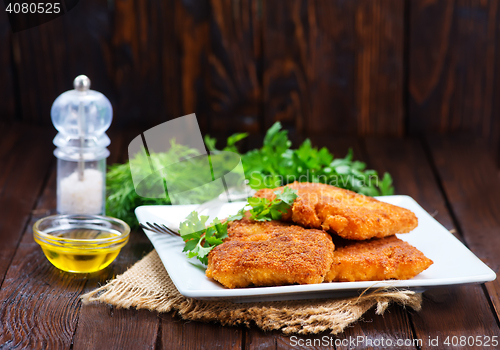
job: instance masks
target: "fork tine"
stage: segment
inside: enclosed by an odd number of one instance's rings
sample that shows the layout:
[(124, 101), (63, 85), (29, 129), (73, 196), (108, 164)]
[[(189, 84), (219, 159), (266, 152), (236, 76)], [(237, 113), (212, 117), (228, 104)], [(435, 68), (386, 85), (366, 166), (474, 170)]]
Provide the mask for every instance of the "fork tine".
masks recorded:
[(157, 233), (162, 233), (157, 231), (159, 230), (155, 229), (157, 228), (151, 227), (150, 227), (148, 222), (145, 223), (147, 224), (144, 224), (140, 223), (140, 227), (144, 229), (145, 230), (151, 231)]
[(176, 231), (171, 229), (165, 225), (163, 224), (160, 226), (163, 227), (163, 228), (171, 233), (180, 237), (180, 233)]
[(171, 229), (165, 225), (164, 224), (160, 225), (156, 223), (152, 224), (158, 229), (162, 231), (166, 231), (171, 234), (179, 236), (181, 235), (177, 232)]
[(159, 233), (164, 233), (152, 224), (148, 222), (146, 222), (146, 224), (149, 228), (149, 230)]
[(153, 223), (152, 226), (154, 226), (156, 229), (161, 230), (163, 231), (164, 229), (156, 223)]
[(144, 230), (152, 231), (153, 230), (144, 224), (140, 223), (139, 222), (139, 226)]
[(145, 224), (139, 223), (142, 228), (153, 232), (165, 234), (166, 233), (171, 235), (180, 236), (180, 234), (164, 225), (159, 225), (155, 223), (151, 223), (147, 222)]
[(157, 224), (147, 222), (147, 224), (150, 228), (152, 230), (159, 233), (166, 233), (165, 231), (160, 228), (155, 225)]

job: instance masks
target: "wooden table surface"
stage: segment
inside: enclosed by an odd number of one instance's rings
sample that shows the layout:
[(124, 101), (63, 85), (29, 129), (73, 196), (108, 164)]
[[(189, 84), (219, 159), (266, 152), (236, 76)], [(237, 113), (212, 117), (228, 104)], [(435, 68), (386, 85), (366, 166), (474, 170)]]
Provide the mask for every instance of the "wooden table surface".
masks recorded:
[[(113, 264), (99, 273), (83, 276), (60, 272), (49, 263), (32, 237), (32, 225), (37, 219), (56, 212), (56, 166), (52, 141), (56, 131), (20, 125), (1, 126), (5, 136), (0, 141), (0, 348), (57, 349), (258, 349), (292, 348), (299, 342), (306, 344), (329, 334), (291, 338), (277, 332), (265, 333), (256, 328), (231, 327), (195, 322), (186, 322), (171, 314), (158, 314), (145, 310), (124, 310), (105, 305), (81, 306), (80, 296), (122, 273), (153, 248), (142, 231), (132, 232), (130, 241)], [(368, 166), (382, 172), (387, 171), (392, 174), (397, 194), (409, 194), (498, 274), (500, 266), (500, 181), (498, 172), (480, 140), (473, 140), (457, 137), (428, 138), (418, 139), (377, 139), (333, 138), (313, 139), (314, 145), (327, 146), (335, 155), (344, 156), (349, 147), (353, 147), (356, 158), (367, 162)], [(436, 288), (425, 292), (422, 311), (417, 312), (394, 305), (382, 316), (377, 316), (373, 310), (364, 315), (364, 319), (333, 339), (347, 340), (361, 336), (369, 340), (388, 341), (422, 339), (422, 344), (399, 348), (439, 349), (455, 348), (443, 344), (446, 337), (474, 337), (476, 346), (467, 346), (468, 349), (496, 348), (480, 346), (478, 340), (499, 335), (500, 285), (498, 279), (490, 283)], [(127, 144), (138, 132), (123, 132), (112, 135), (111, 154), (108, 163), (126, 160)], [(428, 340), (439, 337), (440, 347), (432, 347)], [(345, 343), (336, 349), (353, 348)], [(324, 348), (317, 345), (303, 348)], [(361, 342), (355, 348), (365, 348)]]

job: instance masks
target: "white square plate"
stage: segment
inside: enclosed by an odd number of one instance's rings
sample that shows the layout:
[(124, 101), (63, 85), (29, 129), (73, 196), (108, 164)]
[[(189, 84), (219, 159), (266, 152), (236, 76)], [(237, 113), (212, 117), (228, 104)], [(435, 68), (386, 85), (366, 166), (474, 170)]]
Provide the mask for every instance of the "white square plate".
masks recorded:
[[(471, 283), (482, 283), (496, 279), (495, 273), (410, 197), (398, 196), (377, 197), (379, 200), (406, 208), (414, 212), (420, 221), (418, 227), (410, 233), (397, 235), (401, 239), (416, 247), (435, 263), (411, 280), (399, 280), (356, 282), (338, 282), (317, 284), (229, 289), (206, 277), (203, 266), (194, 258), (189, 260), (183, 251), (184, 243), (181, 238), (165, 234), (161, 234), (145, 231), (159, 255), (174, 284), (182, 295), (197, 299), (230, 299), (236, 302), (240, 302), (341, 297), (354, 294), (367, 288), (391, 287), (406, 288), (417, 291), (422, 291), (430, 287)], [(140, 206), (134, 211), (140, 223), (148, 222), (163, 224), (175, 228), (192, 211), (196, 209), (197, 205), (179, 205), (175, 206)], [(211, 213), (202, 213), (210, 216), (209, 222), (216, 216), (223, 218), (236, 213), (246, 202), (227, 203)]]

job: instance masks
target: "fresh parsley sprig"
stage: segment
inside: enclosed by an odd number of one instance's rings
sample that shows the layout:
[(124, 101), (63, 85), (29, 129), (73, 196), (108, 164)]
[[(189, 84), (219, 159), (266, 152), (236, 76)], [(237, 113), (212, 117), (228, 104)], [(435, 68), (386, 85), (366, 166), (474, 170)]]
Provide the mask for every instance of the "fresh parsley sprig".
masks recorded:
[(211, 225), (207, 227), (208, 216), (201, 216), (195, 211), (191, 212), (181, 224), (179, 232), (182, 238), (185, 242), (185, 246), (182, 252), (188, 252), (188, 258), (196, 257), (203, 264), (208, 265), (208, 255), (210, 251), (218, 245), (222, 244), (227, 235), (228, 223), (235, 220), (241, 220), (244, 216), (245, 212), (249, 210), (251, 220), (262, 221), (279, 220), (285, 212), (289, 210), (297, 196), (297, 191), (285, 186), (283, 191), (275, 191), (276, 197), (271, 201), (266, 198), (261, 198), (253, 197), (248, 199), (247, 205), (243, 208), (235, 215), (230, 216), (225, 222), (221, 222), (217, 217), (212, 221)]
[(185, 246), (182, 252), (188, 252), (188, 258), (197, 257), (199, 261), (206, 265), (208, 264), (208, 253), (216, 246), (223, 243), (223, 239), (227, 237), (227, 222), (221, 223), (216, 217), (213, 221), (211, 226), (206, 227), (206, 221), (208, 220), (208, 216), (199, 216), (197, 212), (193, 211), (188, 216), (185, 221), (181, 222), (179, 232), (182, 238), (185, 242)]
[(283, 214), (292, 206), (294, 201), (297, 197), (297, 191), (292, 189), (289, 187), (285, 187), (282, 192), (278, 191), (275, 191), (276, 197), (271, 201), (266, 198), (253, 197), (248, 199), (248, 202), (252, 209), (250, 209), (250, 220), (263, 221), (280, 220)]

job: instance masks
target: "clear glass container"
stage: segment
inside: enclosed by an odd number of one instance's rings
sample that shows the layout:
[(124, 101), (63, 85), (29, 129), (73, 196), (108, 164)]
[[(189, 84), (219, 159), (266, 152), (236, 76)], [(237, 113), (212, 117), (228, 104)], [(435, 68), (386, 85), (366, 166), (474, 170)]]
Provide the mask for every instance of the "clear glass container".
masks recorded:
[(57, 148), (53, 154), (58, 158), (57, 167), (57, 211), (62, 214), (104, 214), (106, 188), (105, 184), (106, 162), (109, 152), (106, 147), (111, 143), (105, 132), (112, 122), (112, 108), (108, 99), (102, 94), (96, 91), (90, 90), (90, 80), (85, 76), (78, 76), (74, 82), (74, 89), (61, 94), (54, 102), (51, 111), (52, 121), (55, 127), (59, 132), (53, 141)]
[(56, 267), (64, 271), (78, 273), (90, 273), (103, 269), (113, 262), (118, 255), (122, 247), (126, 245), (129, 239), (130, 227), (121, 220), (109, 217), (97, 215), (54, 215), (38, 220), (33, 226), (34, 240), (39, 244), (48, 260)]
[(78, 179), (79, 167), (79, 162), (75, 161), (58, 158), (57, 163), (57, 212), (63, 214), (71, 214), (75, 213), (84, 214), (103, 214), (105, 211), (105, 189), (106, 159), (83, 161), (83, 180)]

